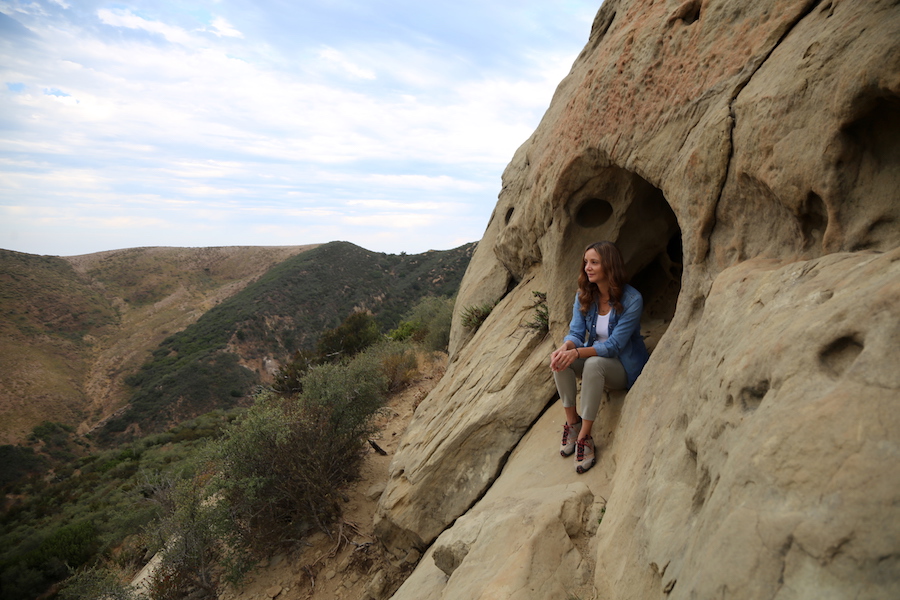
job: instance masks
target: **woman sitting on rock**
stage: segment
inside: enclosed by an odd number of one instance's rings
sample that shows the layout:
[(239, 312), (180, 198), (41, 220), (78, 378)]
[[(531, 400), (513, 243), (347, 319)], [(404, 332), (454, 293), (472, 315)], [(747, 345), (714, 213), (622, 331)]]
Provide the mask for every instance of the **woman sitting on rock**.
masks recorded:
[[(563, 457), (569, 457), (574, 451), (576, 472), (583, 473), (595, 464), (594, 445), (591, 432), (605, 389), (626, 389), (632, 386), (649, 357), (640, 329), (643, 300), (641, 294), (629, 285), (622, 257), (614, 243), (603, 241), (589, 245), (585, 251), (569, 331), (562, 345), (551, 354), (550, 364), (566, 416), (560, 452)], [(576, 377), (582, 377), (581, 404), (581, 418), (576, 411)]]

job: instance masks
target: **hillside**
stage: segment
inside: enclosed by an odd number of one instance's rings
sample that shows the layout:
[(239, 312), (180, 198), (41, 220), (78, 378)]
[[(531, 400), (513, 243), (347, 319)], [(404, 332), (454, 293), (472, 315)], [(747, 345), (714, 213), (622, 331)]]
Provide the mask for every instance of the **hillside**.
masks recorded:
[(314, 246), (289, 247), (171, 248), (137, 248), (70, 257), (37, 256), (0, 249), (0, 365), (0, 443), (17, 443), (32, 427), (49, 418), (78, 428), (83, 432), (126, 401), (129, 393), (123, 381), (165, 337), (186, 327), (212, 306), (240, 290), (275, 264)]
[(162, 341), (139, 371), (127, 379), (134, 389), (128, 408), (108, 421), (98, 433), (99, 439), (109, 441), (114, 434), (138, 435), (162, 429), (205, 412), (239, 403), (255, 383), (266, 382), (275, 366), (291, 358), (296, 351), (313, 349), (321, 331), (338, 326), (354, 311), (365, 310), (372, 314), (383, 332), (393, 328), (417, 301), (427, 295), (449, 297), (456, 293), (475, 244), (446, 251), (434, 251), (418, 255), (391, 255), (372, 252), (346, 242), (332, 242), (291, 258), (274, 267), (253, 284), (206, 312), (196, 323)]
[(49, 415), (57, 415), (57, 419), (74, 425), (81, 421), (89, 402), (83, 375), (91, 370), (93, 345), (112, 335), (119, 329), (122, 315), (111, 299), (96, 289), (65, 260), (57, 257), (36, 256), (0, 250), (0, 363), (3, 367), (0, 371), (0, 441), (7, 443), (21, 439), (22, 435)]
[[(16, 443), (47, 417), (86, 433), (112, 419), (113, 430), (125, 428), (136, 419), (122, 411), (130, 399), (157, 408), (160, 400), (142, 392), (141, 383), (154, 387), (162, 376), (181, 408), (159, 420), (160, 427), (194, 415), (224, 398), (226, 404), (237, 401), (256, 381), (268, 381), (274, 368), (297, 350), (313, 348), (321, 330), (337, 326), (354, 310), (369, 310), (384, 331), (396, 325), (402, 315), (423, 295), (453, 296), (473, 250), (472, 244), (453, 250), (412, 255), (375, 253), (341, 241), (318, 247), (135, 248), (71, 257), (34, 256), (0, 249), (0, 362), (0, 443)], [(180, 380), (194, 392), (173, 387)]]

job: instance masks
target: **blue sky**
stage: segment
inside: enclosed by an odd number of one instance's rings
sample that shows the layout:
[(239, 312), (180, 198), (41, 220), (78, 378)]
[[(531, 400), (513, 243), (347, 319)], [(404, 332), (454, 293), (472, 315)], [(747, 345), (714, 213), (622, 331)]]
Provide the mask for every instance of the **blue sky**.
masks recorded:
[(116, 2), (60, 0), (0, 1), (0, 248), (36, 254), (73, 255), (136, 246), (298, 245), (344, 239), (374, 251), (419, 253), (431, 249), (448, 249), (480, 238), (495, 204), (504, 167), (538, 124), (557, 86), (586, 42), (600, 0), (459, 0), (441, 3), (400, 0), (200, 0)]

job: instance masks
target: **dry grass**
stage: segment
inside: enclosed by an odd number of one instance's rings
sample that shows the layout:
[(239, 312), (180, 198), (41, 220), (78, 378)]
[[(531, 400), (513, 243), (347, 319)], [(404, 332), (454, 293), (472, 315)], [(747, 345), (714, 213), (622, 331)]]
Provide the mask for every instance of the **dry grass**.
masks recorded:
[[(142, 248), (111, 251), (63, 258), (75, 271), (60, 268), (60, 259), (10, 253), (3, 257), (24, 271), (6, 283), (0, 307), (8, 315), (0, 329), (0, 362), (5, 366), (0, 377), (0, 444), (20, 441), (36, 424), (48, 419), (79, 427), (83, 434), (122, 405), (128, 398), (124, 378), (136, 370), (163, 339), (195, 322), (208, 309), (235, 294), (279, 262), (315, 246), (286, 247)], [(117, 319), (108, 319), (64, 337), (42, 327), (48, 317), (76, 312), (118, 313)]]

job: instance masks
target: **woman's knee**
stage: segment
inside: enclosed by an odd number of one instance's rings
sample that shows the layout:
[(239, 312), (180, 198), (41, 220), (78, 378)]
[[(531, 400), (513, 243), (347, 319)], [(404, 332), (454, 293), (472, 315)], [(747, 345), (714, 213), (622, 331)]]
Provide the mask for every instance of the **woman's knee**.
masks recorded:
[(584, 378), (590, 377), (592, 381), (602, 383), (604, 387), (615, 389), (621, 388), (620, 384), (624, 385), (625, 379), (625, 375), (624, 368), (621, 363), (617, 358), (603, 357), (594, 356), (587, 359), (585, 365)]

